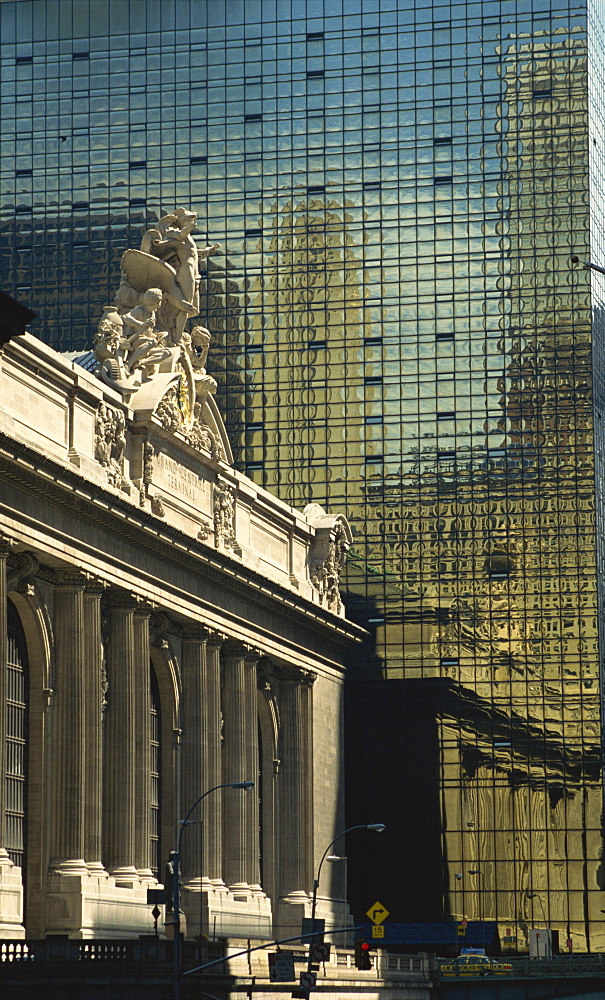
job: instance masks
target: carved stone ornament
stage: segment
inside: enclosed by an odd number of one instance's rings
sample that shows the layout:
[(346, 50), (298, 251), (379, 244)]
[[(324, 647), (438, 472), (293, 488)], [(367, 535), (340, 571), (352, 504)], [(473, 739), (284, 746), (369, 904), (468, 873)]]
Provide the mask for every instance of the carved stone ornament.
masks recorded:
[(95, 456), (98, 462), (107, 470), (108, 480), (111, 484), (119, 488), (125, 488), (128, 484), (124, 474), (124, 457), (126, 446), (126, 424), (125, 417), (122, 411), (114, 409), (101, 402), (96, 412), (95, 419)]
[(31, 596), (34, 594), (34, 586), (33, 579), (38, 571), (39, 567), (39, 562), (36, 556), (31, 553), (24, 552), (9, 556), (9, 560), (7, 571), (6, 587), (8, 593), (14, 591)]
[(236, 543), (234, 522), (235, 510), (235, 494), (233, 489), (226, 483), (219, 481), (214, 488), (213, 506), (215, 541), (218, 547), (232, 548)]
[[(190, 446), (208, 453), (213, 460), (232, 460), (224, 426), (213, 398), (218, 385), (205, 368), (211, 339), (209, 331), (200, 325), (186, 331), (185, 324), (199, 313), (199, 262), (219, 250), (218, 243), (199, 250), (191, 234), (196, 224), (196, 214), (181, 208), (165, 216), (143, 234), (139, 249), (127, 249), (123, 255), (121, 283), (112, 303), (104, 308), (94, 341), (98, 377), (122, 395), (139, 419), (154, 416), (167, 432), (182, 434)], [(97, 457), (118, 478), (119, 457), (112, 453), (111, 442), (99, 426)]]
[(140, 506), (144, 507), (146, 499), (150, 501), (151, 511), (155, 516), (164, 517), (165, 511), (161, 500), (151, 492), (155, 452), (151, 443), (145, 438), (143, 442), (142, 451), (142, 476), (139, 484)]
[(201, 521), (197, 537), (198, 540), (205, 541), (214, 535), (214, 528), (209, 522), (205, 521)]
[(316, 529), (315, 539), (310, 551), (309, 560), (309, 571), (311, 583), (318, 590), (321, 604), (335, 614), (340, 614), (342, 610), (340, 595), (341, 578), (346, 562), (347, 553), (350, 547), (352, 539), (350, 527), (345, 518), (340, 515), (333, 516), (326, 513), (319, 504), (308, 504), (303, 513)]

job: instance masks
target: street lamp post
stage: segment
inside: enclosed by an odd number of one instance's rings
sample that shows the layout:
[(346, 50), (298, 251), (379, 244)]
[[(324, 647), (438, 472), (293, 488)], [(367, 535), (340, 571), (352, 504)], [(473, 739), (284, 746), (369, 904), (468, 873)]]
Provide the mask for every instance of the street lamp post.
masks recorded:
[(180, 933), (180, 863), (183, 831), (190, 820), (191, 814), (206, 796), (222, 788), (232, 788), (244, 790), (251, 790), (254, 786), (253, 780), (233, 783), (222, 783), (209, 789), (198, 797), (188, 811), (184, 819), (179, 822), (179, 829), (176, 851), (171, 852), (172, 868), (173, 923), (174, 934), (173, 945), (173, 994), (174, 1000), (180, 1000), (180, 966), (181, 962)]
[[(334, 846), (335, 843), (348, 833), (357, 829), (368, 829), (381, 834), (386, 828), (385, 824), (379, 823), (377, 824), (357, 824), (346, 829), (337, 835), (327, 846), (322, 856), (313, 885), (312, 907), (311, 914), (311, 923), (312, 931), (315, 932), (315, 920), (317, 901), (317, 891), (320, 883), (321, 869), (330, 849)], [(309, 944), (307, 971), (311, 972), (312, 958), (312, 947), (315, 940), (312, 938)]]
[(543, 901), (540, 893), (527, 891), (526, 894), (526, 898), (531, 899), (537, 898), (540, 904), (545, 930), (546, 939), (545, 956), (547, 958), (551, 958), (551, 940), (544, 907)]

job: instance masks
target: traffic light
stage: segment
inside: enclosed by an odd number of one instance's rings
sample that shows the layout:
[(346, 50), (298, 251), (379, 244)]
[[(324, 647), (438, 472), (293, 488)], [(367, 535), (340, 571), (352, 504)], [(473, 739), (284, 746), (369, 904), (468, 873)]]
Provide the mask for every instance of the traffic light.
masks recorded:
[(370, 953), (371, 946), (365, 939), (357, 939), (354, 946), (355, 952), (355, 964), (357, 969), (366, 971), (372, 969), (372, 959)]

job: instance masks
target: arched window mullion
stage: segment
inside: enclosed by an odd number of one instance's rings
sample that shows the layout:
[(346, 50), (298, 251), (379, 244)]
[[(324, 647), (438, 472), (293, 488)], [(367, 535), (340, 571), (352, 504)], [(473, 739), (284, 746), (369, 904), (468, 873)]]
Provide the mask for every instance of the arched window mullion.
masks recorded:
[(6, 771), (4, 777), (6, 802), (5, 813), (5, 845), (11, 861), (23, 869), (26, 862), (27, 829), (26, 825), (27, 799), (28, 688), (29, 684), (27, 650), (24, 632), (18, 612), (9, 600), (7, 611), (8, 634), (7, 651), (7, 668), (6, 757)]

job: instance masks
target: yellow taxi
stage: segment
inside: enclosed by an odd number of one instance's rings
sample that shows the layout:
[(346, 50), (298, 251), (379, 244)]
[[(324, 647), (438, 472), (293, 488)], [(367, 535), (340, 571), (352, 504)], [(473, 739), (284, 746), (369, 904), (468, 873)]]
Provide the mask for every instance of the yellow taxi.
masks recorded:
[(493, 959), (486, 955), (483, 950), (476, 950), (466, 949), (456, 958), (451, 960), (445, 959), (439, 960), (439, 975), (445, 977), (476, 977), (511, 974), (513, 969), (511, 964), (497, 959)]

